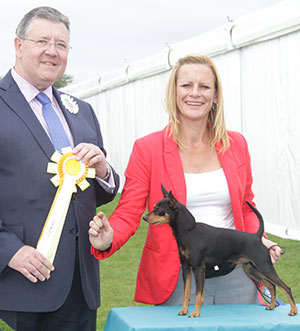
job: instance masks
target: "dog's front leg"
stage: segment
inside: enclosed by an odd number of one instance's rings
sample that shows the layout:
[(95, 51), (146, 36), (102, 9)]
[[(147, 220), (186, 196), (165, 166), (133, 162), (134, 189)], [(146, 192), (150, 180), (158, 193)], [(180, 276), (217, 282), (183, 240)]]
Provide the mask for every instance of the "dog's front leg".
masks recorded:
[(195, 268), (193, 268), (193, 270), (196, 282), (196, 299), (195, 310), (188, 316), (191, 317), (199, 317), (200, 315), (201, 307), (203, 303), (204, 299), (204, 285), (206, 268), (204, 264), (202, 266)]
[(186, 315), (188, 312), (188, 307), (190, 299), (191, 290), (192, 276), (192, 267), (186, 263), (183, 263), (182, 266), (183, 277), (184, 285), (184, 301), (182, 309), (179, 311), (178, 315)]

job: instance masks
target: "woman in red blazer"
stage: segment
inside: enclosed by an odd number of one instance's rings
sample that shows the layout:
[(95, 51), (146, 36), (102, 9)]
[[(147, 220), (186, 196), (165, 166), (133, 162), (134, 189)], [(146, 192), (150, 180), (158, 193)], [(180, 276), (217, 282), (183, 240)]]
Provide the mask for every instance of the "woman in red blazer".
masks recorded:
[[(164, 130), (150, 134), (136, 141), (125, 173), (126, 181), (118, 206), (107, 222), (104, 213), (99, 213), (90, 224), (90, 239), (94, 256), (99, 259), (105, 259), (121, 248), (136, 231), (145, 209), (152, 210), (156, 202), (163, 198), (161, 184), (181, 202), (189, 207), (186, 174), (211, 174), (222, 169), (229, 201), (231, 227), (241, 231), (254, 232), (258, 229), (258, 219), (245, 203), (245, 199), (253, 204), (252, 178), (248, 148), (244, 137), (239, 133), (227, 131), (225, 127), (222, 91), (220, 80), (212, 60), (205, 56), (188, 56), (179, 60), (178, 65), (173, 69), (168, 83), (166, 101), (170, 119), (170, 123)], [(178, 280), (180, 272), (180, 262), (176, 242), (171, 229), (168, 225), (152, 226), (150, 224), (137, 276), (135, 301), (151, 304), (162, 304), (170, 298), (176, 287), (180, 287)], [(272, 255), (275, 261), (280, 256), (280, 248), (274, 248)], [(208, 207), (208, 211), (214, 218), (214, 210)], [(183, 297), (173, 304), (182, 304)], [(265, 240), (266, 245), (270, 246), (271, 242)], [(241, 290), (241, 298), (245, 292)], [(201, 206), (195, 208), (201, 211)], [(231, 273), (223, 277), (230, 277)]]

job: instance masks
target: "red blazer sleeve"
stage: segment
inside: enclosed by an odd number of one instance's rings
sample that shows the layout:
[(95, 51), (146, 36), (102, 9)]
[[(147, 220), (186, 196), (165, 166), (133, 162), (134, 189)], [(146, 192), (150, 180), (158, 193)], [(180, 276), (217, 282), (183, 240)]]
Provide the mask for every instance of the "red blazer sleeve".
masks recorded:
[(149, 169), (148, 155), (146, 151), (146, 146), (136, 141), (133, 148), (125, 174), (126, 180), (121, 196), (120, 200), (117, 207), (109, 219), (110, 224), (114, 231), (112, 246), (108, 251), (100, 252), (92, 247), (92, 254), (99, 259), (105, 259), (121, 248), (136, 231), (138, 228), (140, 223), (141, 217), (145, 210), (149, 193), (150, 170)]

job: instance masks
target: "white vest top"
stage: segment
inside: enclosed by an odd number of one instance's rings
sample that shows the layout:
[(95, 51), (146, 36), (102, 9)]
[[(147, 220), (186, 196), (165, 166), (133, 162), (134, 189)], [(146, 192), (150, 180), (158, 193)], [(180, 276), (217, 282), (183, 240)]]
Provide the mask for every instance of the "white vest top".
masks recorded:
[(217, 227), (235, 229), (231, 202), (227, 182), (222, 168), (215, 171), (194, 174), (190, 173), (184, 173), (185, 177), (187, 192), (187, 207), (196, 219), (196, 222), (200, 222)]

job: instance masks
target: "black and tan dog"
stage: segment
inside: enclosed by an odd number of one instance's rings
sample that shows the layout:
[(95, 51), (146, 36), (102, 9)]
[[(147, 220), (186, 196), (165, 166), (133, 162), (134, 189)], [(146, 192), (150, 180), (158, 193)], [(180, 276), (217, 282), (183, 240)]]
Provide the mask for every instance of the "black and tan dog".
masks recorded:
[(162, 190), (165, 197), (155, 205), (155, 209), (144, 216), (144, 220), (153, 225), (160, 224), (170, 224), (177, 242), (183, 272), (184, 288), (184, 304), (178, 315), (186, 315), (188, 312), (188, 307), (190, 299), (192, 275), (193, 270), (196, 282), (196, 300), (195, 311), (190, 314), (189, 317), (198, 317), (200, 314), (201, 306), (203, 302), (204, 283), (206, 270), (225, 263), (229, 263), (233, 267), (238, 264), (242, 264), (245, 271), (249, 277), (264, 285), (271, 292), (271, 301), (266, 309), (273, 310), (276, 306), (276, 285), (287, 295), (291, 308), (289, 315), (293, 316), (297, 314), (297, 309), (290, 289), (278, 276), (272, 264), (268, 248), (262, 243), (261, 239), (264, 232), (264, 225), (262, 217), (258, 211), (247, 202), (249, 206), (258, 217), (260, 225), (256, 234), (253, 234), (235, 230), (218, 228), (201, 223), (196, 223), (194, 218), (187, 208), (176, 200), (171, 192), (168, 193), (162, 186)]

